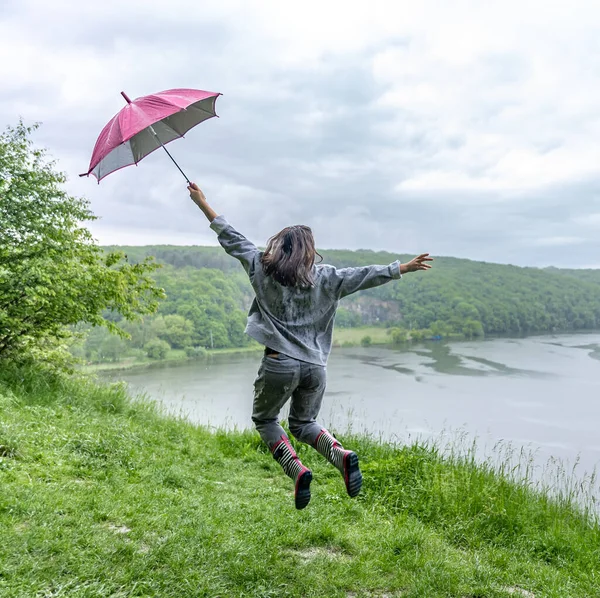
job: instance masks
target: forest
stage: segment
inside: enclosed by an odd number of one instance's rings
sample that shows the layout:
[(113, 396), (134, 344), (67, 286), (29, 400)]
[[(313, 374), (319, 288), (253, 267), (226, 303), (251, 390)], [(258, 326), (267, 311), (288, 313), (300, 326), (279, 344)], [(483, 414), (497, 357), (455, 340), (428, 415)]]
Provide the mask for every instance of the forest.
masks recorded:
[[(433, 269), (425, 273), (407, 274), (401, 280), (345, 298), (341, 301), (336, 320), (336, 328), (355, 328), (365, 326), (379, 326), (388, 329), (390, 343), (401, 343), (432, 338), (469, 338), (487, 335), (516, 335), (600, 329), (600, 272), (593, 270), (575, 270), (526, 268), (447, 257), (436, 257)], [(83, 337), (71, 348), (74, 354), (88, 362), (118, 361), (126, 356), (145, 356), (152, 359), (162, 359), (171, 351), (185, 352), (188, 357), (204, 355), (208, 349), (243, 348), (252, 342), (244, 334), (246, 313), (254, 294), (241, 266), (219, 247), (183, 246), (112, 246), (103, 248), (107, 252), (125, 253), (128, 263), (135, 265), (153, 257), (160, 267), (150, 274), (154, 282), (167, 293), (155, 314), (146, 315), (139, 321), (123, 321), (116, 313), (106, 312), (105, 317), (122, 327), (130, 338), (115, 336), (102, 327), (78, 326)], [(325, 262), (339, 267), (389, 263), (397, 259), (407, 262), (412, 256), (362, 250), (321, 250)]]

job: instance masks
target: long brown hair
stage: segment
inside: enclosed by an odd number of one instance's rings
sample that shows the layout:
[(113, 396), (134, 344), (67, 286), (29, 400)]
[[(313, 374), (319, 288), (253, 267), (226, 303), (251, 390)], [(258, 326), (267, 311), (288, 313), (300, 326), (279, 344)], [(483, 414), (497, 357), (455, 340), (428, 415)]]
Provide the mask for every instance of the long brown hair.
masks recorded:
[(267, 247), (261, 259), (265, 274), (273, 277), (276, 281), (284, 286), (313, 287), (313, 279), (312, 270), (315, 260), (315, 256), (322, 257), (316, 250), (312, 231), (308, 226), (296, 225), (285, 228), (268, 240)]

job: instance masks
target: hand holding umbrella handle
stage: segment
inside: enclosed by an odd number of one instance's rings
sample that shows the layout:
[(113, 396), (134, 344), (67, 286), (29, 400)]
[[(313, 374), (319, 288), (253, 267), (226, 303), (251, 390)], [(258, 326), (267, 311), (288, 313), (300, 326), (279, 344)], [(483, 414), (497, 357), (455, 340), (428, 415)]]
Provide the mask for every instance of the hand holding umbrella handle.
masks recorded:
[(211, 207), (208, 203), (206, 198), (204, 194), (200, 189), (195, 183), (189, 183), (188, 189), (190, 193), (190, 197), (194, 202), (202, 211), (211, 223), (217, 216), (217, 214)]

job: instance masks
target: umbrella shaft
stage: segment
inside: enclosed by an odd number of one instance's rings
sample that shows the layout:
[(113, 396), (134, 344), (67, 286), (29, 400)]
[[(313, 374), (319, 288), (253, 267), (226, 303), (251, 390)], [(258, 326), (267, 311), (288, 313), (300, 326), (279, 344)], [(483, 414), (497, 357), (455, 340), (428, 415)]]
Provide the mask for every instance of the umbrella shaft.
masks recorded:
[(157, 141), (170, 158), (189, 184), (191, 184), (190, 180), (178, 164), (162, 142), (161, 141), (157, 134), (154, 130), (152, 126), (149, 126), (150, 130), (154, 136)]

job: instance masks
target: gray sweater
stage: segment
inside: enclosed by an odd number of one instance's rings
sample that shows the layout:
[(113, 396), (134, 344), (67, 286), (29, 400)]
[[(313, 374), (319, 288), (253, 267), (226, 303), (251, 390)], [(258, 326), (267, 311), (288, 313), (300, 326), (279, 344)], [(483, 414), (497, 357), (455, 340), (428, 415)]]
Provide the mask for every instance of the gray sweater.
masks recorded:
[(325, 366), (331, 350), (334, 319), (340, 299), (355, 292), (384, 284), (393, 279), (401, 278), (399, 260), (387, 265), (378, 265), (337, 269), (333, 266), (320, 264), (313, 266), (314, 287), (308, 288), (286, 287), (265, 274), (260, 260), (263, 254), (258, 248), (230, 225), (222, 215), (212, 221), (210, 226), (218, 235), (218, 241), (228, 254), (238, 259), (248, 274), (255, 296), (249, 311), (246, 333), (261, 344), (276, 351), (305, 362)]

